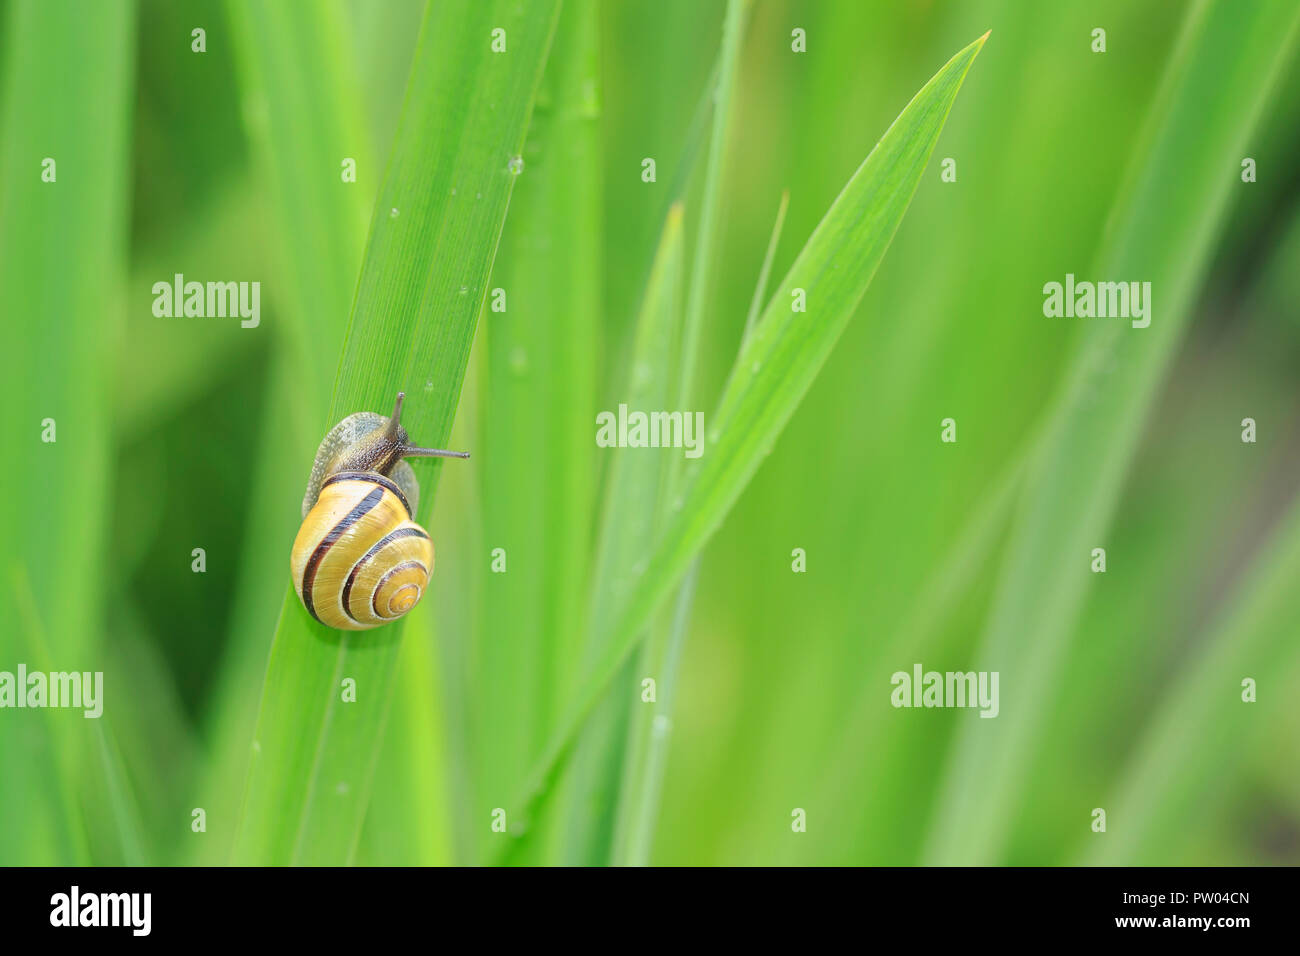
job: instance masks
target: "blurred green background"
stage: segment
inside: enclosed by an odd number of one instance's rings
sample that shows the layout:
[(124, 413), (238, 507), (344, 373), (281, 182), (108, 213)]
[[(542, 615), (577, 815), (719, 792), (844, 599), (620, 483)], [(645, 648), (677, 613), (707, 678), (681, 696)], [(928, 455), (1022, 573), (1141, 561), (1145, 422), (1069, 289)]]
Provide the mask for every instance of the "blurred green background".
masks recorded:
[[(718, 199), (718, 253), (704, 306), (698, 382), (706, 422), (734, 358), (781, 195), (790, 200), (771, 275), (778, 280), (855, 169), (913, 94), (957, 51), (991, 27), (901, 229), (848, 330), (793, 420), (704, 554), (676, 667), (659, 674), (660, 701), (643, 705), (636, 660), (621, 699), (591, 717), (612, 741), (593, 776), (585, 743), (548, 787), (537, 819), (499, 835), (490, 826), (535, 769), (580, 673), (595, 542), (608, 521), (599, 496), (611, 462), (594, 444), (594, 414), (626, 400), (632, 332), (675, 183), (685, 203), (688, 263), (704, 200), (701, 112), (717, 60), (726, 4), (708, 0), (612, 0), (562, 9), (490, 282), (511, 296), (506, 313), (483, 312), (450, 446), (475, 455), (442, 471), (430, 529), (439, 553), (434, 588), (406, 628), (362, 828), (334, 863), (625, 862), (593, 820), (619, 815), (638, 706), (663, 720), (662, 790), (645, 861), (665, 864), (1300, 863), (1300, 563), (1296, 492), (1300, 447), (1300, 85), (1289, 4), (924, 2), (758, 0), (745, 23)], [(231, 859), (256, 717), (305, 483), (334, 380), (375, 200), (402, 105), (425, 2), (3, 2), (0, 7), (4, 443), (9, 459), (0, 669), (103, 670), (105, 719), (70, 711), (0, 710), (0, 863), (224, 863)], [(1041, 286), (1072, 272), (1082, 279), (1155, 279), (1153, 328), (1106, 327), (1117, 353), (1153, 348), (1145, 377), (1099, 366), (1094, 436), (1074, 443), (1059, 411), (1107, 320), (1045, 319)], [(262, 323), (154, 317), (151, 286), (175, 274), (262, 282)], [(1001, 672), (1001, 714), (891, 708), (891, 673), (924, 668)], [(1040, 528), (1049, 541), (1085, 543), (1061, 561), (1033, 544)], [(582, 253), (576, 270), (551, 274), (557, 249)], [(1106, 461), (1079, 489), (1051, 482)], [(40, 183), (42, 157), (58, 157), (58, 184)], [(1091, 547), (1107, 548), (1107, 573), (1090, 574)], [(357, 183), (340, 182), (343, 156), (358, 159)], [(494, 547), (507, 549), (508, 573), (490, 572)], [(945, 417), (957, 420), (957, 444), (938, 440)], [(941, 158), (956, 159), (957, 182), (941, 182)], [(57, 419), (57, 444), (40, 441), (44, 418)], [(1257, 182), (1241, 182), (1241, 158), (1256, 160)], [(642, 158), (656, 158), (657, 183), (642, 182)], [(1258, 422), (1258, 442), (1241, 442), (1244, 417)], [(1240, 700), (1245, 677), (1258, 681), (1258, 702)], [(1107, 833), (1092, 832), (1093, 808), (1107, 810)], [(807, 53), (791, 51), (792, 29), (806, 30)], [(807, 572), (792, 573), (793, 548), (806, 550)]]

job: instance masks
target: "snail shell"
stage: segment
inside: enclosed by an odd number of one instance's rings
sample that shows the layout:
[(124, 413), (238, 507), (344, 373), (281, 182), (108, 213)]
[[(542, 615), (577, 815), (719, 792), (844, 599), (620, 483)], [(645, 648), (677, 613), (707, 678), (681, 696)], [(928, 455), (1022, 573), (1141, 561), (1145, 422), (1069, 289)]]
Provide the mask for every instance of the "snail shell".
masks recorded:
[(297, 592), (307, 610), (325, 625), (346, 630), (368, 629), (393, 620), (408, 612), (421, 599), (434, 567), (434, 546), (427, 532), (413, 521), (406, 498), (395, 482), (375, 473), (343, 472), (324, 480), (318, 500), (301, 526), (292, 550), (291, 571)]
[(306, 610), (321, 623), (343, 630), (366, 630), (394, 620), (412, 609), (423, 596), (434, 567), (434, 546), (427, 532), (413, 520), (419, 490), (415, 475), (403, 457), (469, 457), (461, 453), (415, 447), (399, 422), (403, 396), (400, 392), (392, 418), (366, 412), (350, 415), (328, 432), (318, 451), (303, 503), (304, 519), (291, 550), (291, 574), (295, 589)]

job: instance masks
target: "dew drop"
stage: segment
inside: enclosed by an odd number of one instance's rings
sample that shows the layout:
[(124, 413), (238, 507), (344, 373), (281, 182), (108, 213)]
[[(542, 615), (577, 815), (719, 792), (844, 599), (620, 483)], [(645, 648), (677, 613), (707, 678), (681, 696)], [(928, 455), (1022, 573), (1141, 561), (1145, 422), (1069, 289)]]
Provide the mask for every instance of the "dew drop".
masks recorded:
[(513, 175), (517, 175), (521, 174), (524, 168), (524, 159), (520, 156), (516, 155), (509, 160), (508, 166), (509, 170)]
[(477, 191), (476, 195), (476, 199), (481, 199), (482, 197), (482, 193)]
[(396, 207), (390, 208), (390, 218), (397, 218), (399, 215), (399, 211)]
[(348, 783), (340, 781), (336, 786), (336, 793), (341, 796), (347, 795), (350, 789)]
[(468, 287), (464, 285), (461, 285), (458, 291), (458, 294), (463, 295), (467, 294), (468, 290)]
[(427, 380), (424, 386), (426, 391), (431, 391), (435, 388), (435, 384), (433, 380)]
[(457, 193), (457, 189), (454, 187), (452, 187), (451, 191), (450, 191), (452, 196), (455, 196)]

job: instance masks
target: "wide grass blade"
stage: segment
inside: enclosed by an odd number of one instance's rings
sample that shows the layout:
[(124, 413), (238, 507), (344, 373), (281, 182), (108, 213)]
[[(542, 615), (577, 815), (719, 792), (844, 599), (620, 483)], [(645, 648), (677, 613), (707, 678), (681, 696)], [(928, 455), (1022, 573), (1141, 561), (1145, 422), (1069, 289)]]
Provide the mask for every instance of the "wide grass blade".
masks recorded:
[[(344, 20), (338, 3), (298, 7), (257, 0), (229, 0), (228, 8), (244, 100), (254, 151), (275, 214), (285, 267), (282, 280), (267, 285), (277, 318), (264, 332), (277, 338), (269, 379), (270, 392), (252, 476), (253, 491), (227, 650), (219, 676), (212, 715), (212, 756), (193, 800), (208, 811), (208, 836), (195, 844), (203, 862), (218, 862), (229, 858), (257, 712), (256, 688), (266, 668), (265, 629), (282, 608), (283, 542), (295, 534), (300, 514), (289, 506), (302, 482), (301, 463), (314, 456), (320, 421), (326, 418), (336, 359), (344, 339), (364, 243), (366, 222), (379, 178), (353, 93), (357, 80), (346, 49)], [(358, 162), (358, 183), (345, 183), (340, 173), (345, 156)], [(291, 45), (277, 41), (286, 35), (297, 38)]]
[(438, 668), (433, 642), (424, 638), (433, 628), (432, 602), (424, 602), (411, 612), (410, 637), (402, 642), (397, 668), (392, 717), (384, 736), (358, 857), (360, 865), (446, 865), (453, 862), (453, 826), (455, 819), (451, 804), (452, 793), (446, 774), (448, 764)]
[[(0, 387), (0, 419), (15, 483), (0, 505), (8, 542), (0, 598), (0, 666), (10, 670), (24, 658), (14, 582), (22, 580), (48, 639), (49, 665), (60, 671), (94, 671), (105, 667), (100, 652), (112, 429), (108, 363), (120, 325), (128, 229), (129, 155), (135, 27), (133, 6), (120, 0), (88, 5), (65, 0), (16, 0), (4, 9), (3, 111), (0, 121), (0, 289), (7, 317), (0, 324), (0, 352), (9, 360)], [(0, 860), (24, 865), (86, 863), (79, 814), (66, 812), (56, 791), (72, 792), (77, 786), (68, 767), (49, 773), (41, 757), (31, 760), (16, 755), (48, 753), (50, 724), (77, 721), (69, 731), (84, 762), (100, 747), (91, 722), (69, 712), (8, 711), (0, 722), (0, 754), (6, 755), (0, 798)], [(130, 675), (106, 669), (107, 707), (131, 685)]]
[(1215, 236), (1238, 180), (1234, 173), (1280, 67), (1292, 53), (1298, 12), (1293, 4), (1265, 3), (1246, 7), (1222, 1), (1194, 6), (1151, 112), (1143, 148), (1136, 154), (1131, 181), (1116, 206), (1094, 274), (1098, 279), (1150, 281), (1155, 305), (1149, 328), (1135, 329), (1118, 320), (1098, 320), (1090, 326), (1029, 464), (1024, 494), (976, 668), (999, 672), (1004, 701), (998, 719), (969, 721), (958, 733), (925, 859), (936, 864), (994, 864), (1016, 815), (1017, 787), (1050, 695), (1088, 583), (1090, 549), (1105, 544), (1108, 525), (1152, 397), (1183, 330)]
[(505, 572), (481, 575), (482, 626), (473, 644), (474, 757), (478, 800), (472, 813), (476, 831), (496, 807), (506, 807), (552, 732), (582, 652), (597, 450), (592, 440), (602, 312), (603, 244), (599, 11), (594, 0), (565, 3), (522, 157), (524, 163), (491, 283), (503, 296), (485, 315), (482, 345), (486, 346), (484, 377), (480, 380), (481, 508), (488, 549), (502, 549)]
[[(397, 667), (392, 714), (383, 739), (357, 857), (360, 865), (438, 865), (452, 862), (456, 815), (449, 802), (453, 795), (448, 772), (453, 753), (466, 746), (461, 735), (447, 734), (444, 728), (463, 725), (449, 689), (460, 686), (442, 677), (447, 663), (441, 652), (458, 644), (467, 631), (442, 613), (448, 606), (431, 594), (409, 617)], [(372, 142), (379, 147), (377, 170), (381, 171), (393, 139), (424, 8), (423, 0), (401, 0), (397, 3), (353, 4), (356, 27), (353, 39)], [(445, 492), (438, 499), (432, 522), (440, 529), (438, 545), (466, 553), (482, 553), (457, 533), (444, 517), (471, 510)], [(475, 461), (482, 462), (475, 439), (457, 437), (474, 431), (463, 401), (449, 447), (476, 449)], [(437, 594), (468, 595), (473, 590), (448, 587), (445, 564), (436, 578)], [(439, 648), (426, 637), (440, 633), (449, 635)], [(463, 392), (473, 394), (470, 371)], [(511, 198), (511, 210), (517, 210), (518, 193)]]
[[(511, 160), (519, 155), (558, 11), (558, 3), (461, 2), (431, 4), (422, 26), (406, 100), (375, 215), (329, 415), (319, 430), (357, 410), (388, 410), (398, 390), (409, 393), (402, 424), (425, 446), (442, 447), (450, 432), (478, 316), (515, 176)], [(392, 692), (402, 621), (371, 632), (341, 633), (315, 623), (288, 586), (266, 678), (235, 857), (246, 863), (346, 863), (355, 851)], [(425, 523), (432, 512), (439, 461), (416, 462), (423, 489), (416, 520)], [(508, 53), (492, 52), (492, 31), (505, 29)], [(341, 681), (355, 680), (357, 701), (342, 703)]]
[[(913, 98), (858, 169), (805, 245), (740, 353), (737, 365), (708, 433), (704, 454), (685, 474), (683, 493), (671, 505), (671, 518), (637, 582), (612, 619), (604, 653), (580, 691), (562, 733), (556, 737), (526, 791), (524, 807), (529, 806), (550, 779), (585, 716), (633, 648), (652, 614), (681, 578), (693, 558), (718, 528), (815, 378), (855, 310), (904, 215), (968, 69), (985, 42), (987, 34), (960, 51)], [(806, 294), (807, 312), (792, 312), (793, 292), (799, 288)]]

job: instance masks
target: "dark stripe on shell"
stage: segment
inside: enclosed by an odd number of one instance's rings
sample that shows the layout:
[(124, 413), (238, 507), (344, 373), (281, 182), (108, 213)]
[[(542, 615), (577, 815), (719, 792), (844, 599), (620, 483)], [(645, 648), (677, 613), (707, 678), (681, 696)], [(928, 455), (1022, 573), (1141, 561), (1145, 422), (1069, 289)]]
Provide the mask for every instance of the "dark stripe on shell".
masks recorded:
[(372, 608), (376, 616), (382, 618), (386, 617), (379, 610), (376, 603), (379, 594), (387, 580), (396, 573), (405, 569), (417, 567), (424, 571), (427, 577), (427, 567), (421, 562), (414, 560), (408, 560), (394, 566), (386, 572), (377, 584), (372, 595)]
[(350, 611), (350, 595), (356, 579), (363, 565), (371, 559), (378, 552), (393, 541), (408, 537), (421, 537), (427, 540), (429, 536), (421, 529), (417, 527), (404, 527), (389, 533), (366, 552), (354, 565), (345, 583), (342, 594), (342, 603), (344, 612), (354, 621), (361, 623)]
[(409, 502), (400, 487), (391, 479), (375, 472), (345, 471), (336, 473), (322, 483), (322, 488), (339, 481), (364, 481), (380, 485), (394, 493), (402, 504), (410, 518), (412, 514)]
[(302, 585), (302, 594), (305, 607), (313, 617), (320, 621), (315, 611), (312, 593), (315, 578), (319, 565), (329, 550), (348, 529), (382, 500), (384, 488), (376, 487), (327, 533), (314, 550), (304, 569)]

